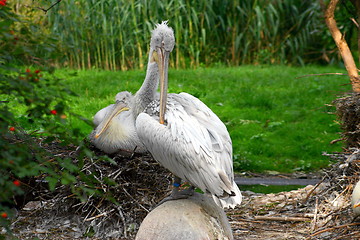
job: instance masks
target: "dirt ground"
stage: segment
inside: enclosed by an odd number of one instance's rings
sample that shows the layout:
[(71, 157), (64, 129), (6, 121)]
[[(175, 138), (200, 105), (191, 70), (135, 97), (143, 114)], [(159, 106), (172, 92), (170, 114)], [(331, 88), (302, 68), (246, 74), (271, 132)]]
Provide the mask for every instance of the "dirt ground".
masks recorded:
[[(227, 211), (228, 218), (233, 230), (234, 239), (246, 239), (250, 240), (261, 239), (360, 239), (360, 223), (352, 222), (352, 214), (350, 209), (348, 200), (340, 197), (327, 202), (327, 204), (334, 203), (334, 211), (330, 212), (317, 201), (317, 205), (309, 206), (307, 199), (315, 186), (310, 186), (289, 192), (285, 192), (276, 194), (257, 194), (250, 192), (243, 192), (244, 197), (243, 204), (238, 208)], [(52, 200), (42, 203), (38, 201), (30, 202), (19, 212), (19, 215), (14, 224), (14, 229), (15, 235), (21, 239), (31, 239), (35, 237), (42, 239), (134, 239), (138, 225), (137, 223), (123, 225), (125, 221), (115, 215), (104, 226), (100, 226), (109, 213), (105, 213), (96, 215), (92, 218), (87, 218), (78, 213), (69, 211), (66, 213), (57, 212), (54, 208), (57, 204)], [(95, 231), (107, 231), (106, 237), (97, 236), (93, 236)], [(312, 194), (316, 194), (326, 187), (326, 184), (318, 187)], [(119, 232), (124, 232), (122, 227), (126, 227), (127, 236), (120, 236)], [(88, 227), (92, 225), (92, 231), (87, 231)], [(337, 212), (338, 216), (332, 216), (333, 212)]]
[[(121, 155), (111, 156), (117, 165), (99, 162), (89, 158), (82, 171), (95, 174), (99, 180), (99, 184), (104, 192), (111, 192), (117, 203), (102, 197), (90, 196), (84, 201), (77, 200), (66, 186), (60, 186), (52, 193), (40, 186), (34, 186), (35, 191), (31, 191), (32, 198), (19, 211), (11, 226), (14, 236), (20, 239), (119, 239), (134, 239), (136, 232), (145, 216), (155, 207), (158, 202), (170, 192), (171, 174), (157, 163), (148, 155), (125, 156)], [(243, 190), (243, 201), (240, 207), (226, 211), (228, 218), (233, 230), (234, 239), (350, 239), (360, 239), (360, 223), (354, 221), (350, 204), (350, 198), (354, 182), (359, 179), (358, 173), (360, 169), (360, 155), (356, 148), (349, 152), (329, 155), (334, 161), (334, 165), (330, 168), (321, 173), (322, 179), (316, 186), (312, 185), (296, 190), (274, 194), (258, 194)], [(116, 181), (116, 185), (108, 186), (102, 180), (108, 177)], [(62, 149), (63, 154), (73, 155), (73, 150)]]
[[(242, 206), (237, 210), (228, 212), (229, 219), (233, 229), (234, 239), (317, 239), (360, 239), (360, 226), (354, 225), (351, 222), (353, 218), (352, 213), (349, 208), (349, 200), (343, 198), (337, 200), (333, 199), (325, 204), (337, 203), (332, 207), (341, 216), (333, 216), (333, 211), (330, 211), (317, 201), (313, 204), (309, 197), (312, 194), (319, 194), (321, 190), (326, 188), (326, 185), (319, 186), (317, 190), (312, 191), (315, 187), (310, 185), (304, 188), (292, 191), (275, 194), (268, 194), (264, 195), (252, 194), (246, 195)], [(338, 219), (332, 219), (333, 217)]]

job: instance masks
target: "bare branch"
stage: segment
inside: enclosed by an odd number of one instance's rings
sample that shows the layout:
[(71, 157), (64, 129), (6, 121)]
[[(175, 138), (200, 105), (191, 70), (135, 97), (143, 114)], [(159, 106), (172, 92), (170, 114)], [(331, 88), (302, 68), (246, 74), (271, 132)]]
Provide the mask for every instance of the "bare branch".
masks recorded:
[(53, 3), (50, 7), (46, 9), (41, 7), (35, 7), (38, 9), (44, 11), (44, 12), (46, 15), (48, 11), (55, 6), (61, 2), (63, 0), (57, 0), (57, 2)]
[(254, 216), (255, 221), (256, 220), (260, 220), (275, 221), (311, 221), (311, 219), (310, 218), (300, 217), (286, 217), (288, 216), (283, 217), (267, 216)]
[[(334, 15), (335, 9), (339, 0), (331, 0), (327, 7), (325, 11), (325, 21), (336, 44), (338, 48), (343, 60), (349, 76), (353, 91), (356, 92), (360, 92), (360, 81), (359, 76), (356, 65), (351, 52), (346, 41), (345, 40), (344, 36), (340, 31), (337, 26), (336, 19), (335, 21)], [(322, 0), (319, 1), (323, 4)]]
[(351, 21), (355, 24), (357, 28), (359, 28), (359, 24), (354, 18), (350, 18)]
[(350, 224), (346, 224), (332, 227), (326, 229), (320, 230), (310, 235), (310, 237), (306, 239), (311, 239), (311, 237), (313, 237), (322, 233), (334, 230), (334, 229), (345, 228), (346, 228), (350, 226), (360, 225), (360, 223), (348, 223)]

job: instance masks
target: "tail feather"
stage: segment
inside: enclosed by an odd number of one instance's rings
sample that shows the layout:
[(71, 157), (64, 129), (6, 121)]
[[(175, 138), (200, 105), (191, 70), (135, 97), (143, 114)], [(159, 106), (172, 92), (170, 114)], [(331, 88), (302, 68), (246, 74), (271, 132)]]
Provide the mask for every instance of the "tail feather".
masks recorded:
[(214, 195), (212, 196), (216, 204), (222, 208), (235, 208), (236, 206), (241, 204), (242, 200), (242, 195), (239, 188), (238, 187), (234, 181), (233, 183), (233, 189), (232, 189), (235, 195), (233, 196), (229, 195), (225, 197), (220, 198)]

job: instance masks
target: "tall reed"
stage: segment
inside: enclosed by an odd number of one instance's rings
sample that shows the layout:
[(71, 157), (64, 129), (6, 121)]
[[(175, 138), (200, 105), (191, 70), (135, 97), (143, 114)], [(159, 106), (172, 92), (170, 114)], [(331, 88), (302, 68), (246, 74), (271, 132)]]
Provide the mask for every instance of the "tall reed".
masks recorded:
[(74, 68), (102, 68), (111, 70), (135, 68), (143, 68), (146, 62), (150, 32), (154, 25), (164, 20), (169, 20), (169, 25), (175, 29), (176, 45), (171, 64), (177, 68), (194, 67), (219, 63), (224, 63), (229, 65), (275, 63), (301, 64), (307, 61), (306, 54), (314, 42), (319, 41), (320, 34), (311, 34), (321, 32), (324, 27), (320, 16), (321, 12), (317, 1), (285, 0), (257, 0), (241, 1), (201, 0), (197, 1), (183, 0), (176, 1), (166, 0), (64, 0), (48, 13), (48, 17), (46, 23), (54, 35), (59, 36), (60, 41), (59, 46), (66, 57), (66, 62), (60, 63)]

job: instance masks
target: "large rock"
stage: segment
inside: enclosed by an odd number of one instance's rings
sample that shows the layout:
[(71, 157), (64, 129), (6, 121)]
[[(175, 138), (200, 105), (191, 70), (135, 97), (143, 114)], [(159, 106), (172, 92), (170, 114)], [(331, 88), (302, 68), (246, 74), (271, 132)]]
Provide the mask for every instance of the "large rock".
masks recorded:
[(187, 199), (174, 200), (168, 201), (162, 204), (149, 213), (142, 223), (136, 236), (135, 240), (209, 240), (232, 240), (233, 238), (230, 226), (225, 213), (221, 208), (217, 206), (213, 200), (204, 194), (195, 193), (195, 194)]

